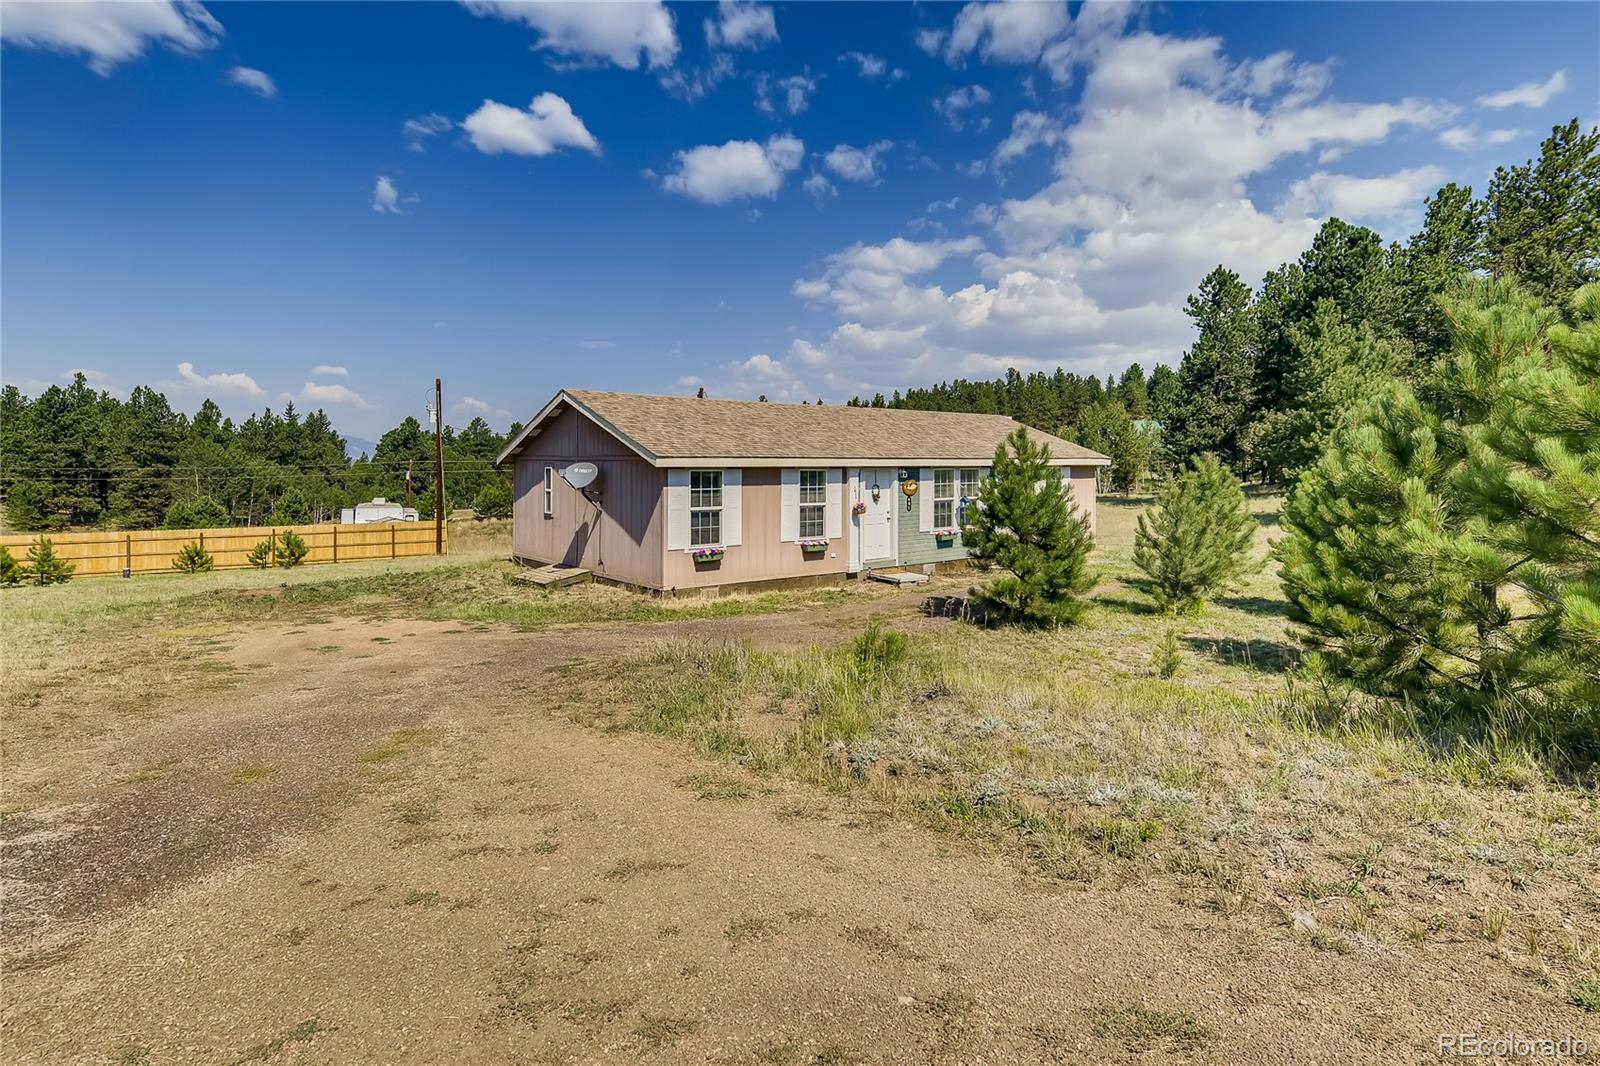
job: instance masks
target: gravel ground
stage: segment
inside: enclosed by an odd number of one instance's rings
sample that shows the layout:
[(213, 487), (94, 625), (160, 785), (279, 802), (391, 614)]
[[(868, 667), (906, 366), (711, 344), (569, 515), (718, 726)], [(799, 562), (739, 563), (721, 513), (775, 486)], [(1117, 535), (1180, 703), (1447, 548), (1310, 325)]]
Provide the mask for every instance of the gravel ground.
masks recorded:
[(870, 612), (899, 611), (914, 625), (911, 597), (876, 595), (828, 612), (670, 625), (564, 627), (531, 634), (439, 623), (348, 619), (236, 630), (219, 638), (216, 655), (238, 673), (231, 689), (168, 704), (27, 754), (31, 800), (5, 818), (4, 1057), (10, 1063), (570, 1062), (873, 1063), (1432, 1061), (1439, 1031), (1600, 1037), (1583, 1017), (1494, 968), (1477, 968), (1470, 945), (1426, 971), (1401, 952), (1355, 957), (1309, 950), (1284, 930), (1247, 925), (1186, 905), (1151, 884), (1069, 892), (1023, 878), (1015, 867), (959, 841), (882, 819), (846, 800), (796, 786), (751, 781), (743, 798), (702, 798), (689, 777), (709, 769), (663, 740), (581, 728), (560, 712), (563, 664), (593, 663), (680, 632), (726, 632), (764, 644), (829, 640)]

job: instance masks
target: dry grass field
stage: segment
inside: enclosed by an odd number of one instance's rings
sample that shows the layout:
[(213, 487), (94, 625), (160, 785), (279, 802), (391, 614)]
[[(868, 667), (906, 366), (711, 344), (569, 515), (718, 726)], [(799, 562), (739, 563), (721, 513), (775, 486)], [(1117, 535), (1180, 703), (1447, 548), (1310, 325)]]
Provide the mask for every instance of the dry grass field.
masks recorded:
[[(1528, 754), (1445, 745), (1398, 720), (1329, 714), (1288, 681), (1297, 655), (1274, 575), (1266, 569), (1197, 618), (1155, 616), (1130, 572), (1135, 500), (1103, 504), (1095, 602), (1078, 628), (1044, 635), (982, 630), (951, 616), (969, 581), (949, 576), (920, 591), (870, 585), (667, 603), (591, 586), (544, 593), (513, 582), (501, 527), (455, 531), (449, 559), (89, 582), (0, 594), (3, 677), (3, 1040), (8, 1063), (482, 1062), (944, 1063), (1434, 1061), (1437, 1033), (1600, 1038), (1600, 806), (1592, 785), (1557, 781)], [(1170, 627), (1180, 653), (1176, 676), (1157, 677), (1152, 657)], [(1261, 551), (1275, 530), (1273, 500), (1260, 498)]]

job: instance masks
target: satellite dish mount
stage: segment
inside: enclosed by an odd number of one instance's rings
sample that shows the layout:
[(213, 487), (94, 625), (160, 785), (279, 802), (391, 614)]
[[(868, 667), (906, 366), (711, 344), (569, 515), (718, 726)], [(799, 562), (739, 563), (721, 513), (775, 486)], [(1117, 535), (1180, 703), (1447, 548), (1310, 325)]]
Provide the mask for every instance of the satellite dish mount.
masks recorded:
[(592, 462), (578, 462), (567, 465), (561, 472), (561, 476), (570, 486), (581, 491), (586, 489), (597, 481), (599, 474), (598, 467)]

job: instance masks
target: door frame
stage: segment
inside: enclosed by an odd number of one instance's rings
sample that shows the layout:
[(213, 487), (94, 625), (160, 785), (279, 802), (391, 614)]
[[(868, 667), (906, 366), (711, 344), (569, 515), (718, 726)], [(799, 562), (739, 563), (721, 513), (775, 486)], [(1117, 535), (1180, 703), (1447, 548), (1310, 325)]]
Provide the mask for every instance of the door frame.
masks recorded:
[(882, 559), (870, 560), (875, 562), (895, 564), (898, 559), (898, 528), (899, 524), (898, 485), (895, 475), (898, 468), (891, 465), (886, 467), (852, 468), (848, 471), (849, 497), (848, 502), (852, 509), (852, 538), (848, 566), (849, 572), (856, 573), (866, 569), (867, 560), (864, 555), (864, 540), (861, 517), (854, 514), (853, 506), (856, 502), (865, 500), (864, 473), (869, 470), (889, 473), (890, 485), (882, 488), (889, 496), (890, 528), (889, 554)]

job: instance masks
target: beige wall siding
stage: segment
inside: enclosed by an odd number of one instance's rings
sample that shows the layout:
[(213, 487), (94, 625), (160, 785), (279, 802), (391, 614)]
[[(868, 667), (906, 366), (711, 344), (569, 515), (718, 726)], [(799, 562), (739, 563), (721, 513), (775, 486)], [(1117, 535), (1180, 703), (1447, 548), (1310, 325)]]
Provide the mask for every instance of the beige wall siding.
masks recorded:
[[(519, 558), (585, 567), (618, 580), (659, 588), (662, 583), (662, 551), (665, 519), (662, 507), (663, 474), (579, 413), (567, 411), (555, 417), (515, 460), (513, 550)], [(599, 497), (600, 509), (556, 475), (554, 479), (554, 516), (543, 516), (543, 469), (548, 465), (558, 468), (576, 461), (593, 461), (601, 472), (592, 492)]]
[(1071, 488), (1076, 508), (1088, 514), (1091, 533), (1097, 531), (1097, 500), (1096, 477), (1097, 467), (1073, 467), (1068, 469), (1071, 479)]
[(727, 548), (725, 557), (716, 564), (696, 564), (687, 551), (665, 551), (664, 588), (690, 588), (732, 583), (845, 572), (847, 566), (849, 514), (845, 511), (845, 484), (836, 487), (837, 496), (829, 501), (840, 510), (845, 535), (832, 540), (827, 551), (815, 557), (802, 552), (797, 543), (781, 541), (781, 472), (777, 469), (744, 468), (742, 476), (741, 505), (741, 544)]

